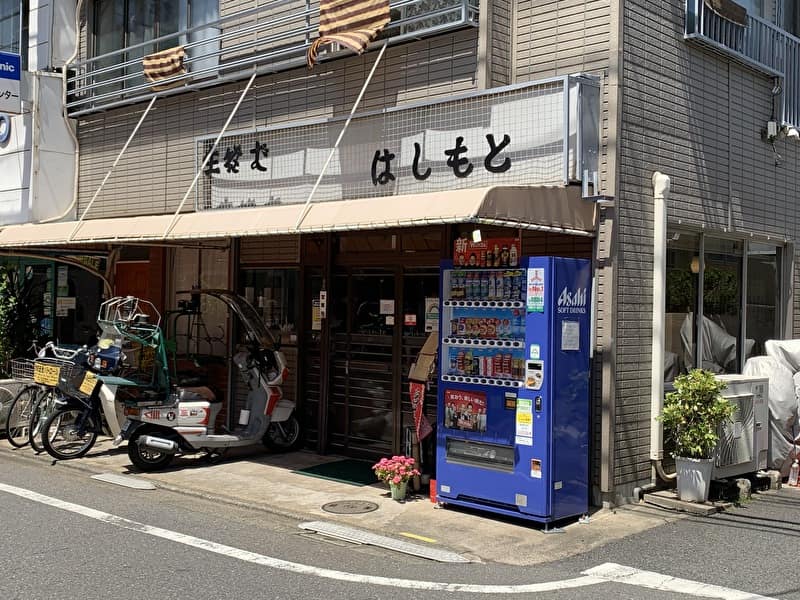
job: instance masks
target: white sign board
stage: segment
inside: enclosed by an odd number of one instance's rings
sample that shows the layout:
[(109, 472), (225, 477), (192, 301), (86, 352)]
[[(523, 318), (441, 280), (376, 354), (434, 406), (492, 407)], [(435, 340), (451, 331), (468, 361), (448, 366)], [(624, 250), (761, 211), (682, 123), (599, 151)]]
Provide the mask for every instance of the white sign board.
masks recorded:
[(5, 112), (17, 114), (21, 112), (20, 84), (21, 78), (21, 64), (20, 55), (3, 52), (0, 52), (0, 112)]
[[(198, 189), (198, 210), (283, 205), (305, 202), (313, 187), (316, 201), (382, 197), (501, 185), (561, 185), (580, 178), (583, 170), (595, 171), (596, 167), (583, 159), (589, 156), (596, 162), (597, 134), (596, 112), (584, 110), (589, 104), (598, 104), (599, 88), (593, 79), (567, 77), (491, 90), (469, 95), (355, 115), (332, 156), (332, 148), (343, 127), (343, 119), (318, 120), (224, 135), (218, 147), (211, 152), (215, 136), (197, 138), (196, 158), (198, 166), (208, 157)], [(314, 185), (327, 162), (319, 188)]]

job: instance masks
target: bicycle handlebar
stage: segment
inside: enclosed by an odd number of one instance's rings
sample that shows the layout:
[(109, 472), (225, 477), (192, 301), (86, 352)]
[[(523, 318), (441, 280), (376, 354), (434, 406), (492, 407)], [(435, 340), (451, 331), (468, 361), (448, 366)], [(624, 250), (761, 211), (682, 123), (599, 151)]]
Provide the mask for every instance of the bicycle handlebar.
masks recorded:
[(46, 356), (48, 348), (52, 352), (55, 357), (62, 359), (69, 360), (75, 357), (80, 351), (85, 349), (86, 346), (74, 349), (70, 348), (57, 347), (53, 341), (48, 341), (42, 348), (37, 351), (37, 357), (42, 358)]

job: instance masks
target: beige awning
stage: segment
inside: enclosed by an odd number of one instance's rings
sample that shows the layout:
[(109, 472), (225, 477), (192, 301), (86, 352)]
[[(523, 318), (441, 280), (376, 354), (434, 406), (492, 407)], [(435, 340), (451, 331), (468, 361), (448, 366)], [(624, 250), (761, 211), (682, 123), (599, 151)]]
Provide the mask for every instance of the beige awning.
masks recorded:
[(301, 204), (280, 206), (202, 211), (181, 214), (170, 230), (173, 215), (87, 219), (76, 229), (76, 222), (16, 225), (3, 228), (0, 232), (0, 248), (99, 243), (138, 243), (189, 240), (208, 240), (235, 237), (401, 227), (462, 222), (498, 225), (593, 236), (595, 225), (595, 204), (581, 198), (580, 186), (549, 187), (499, 186), (422, 194), (312, 203), (297, 229), (296, 225), (305, 208)]

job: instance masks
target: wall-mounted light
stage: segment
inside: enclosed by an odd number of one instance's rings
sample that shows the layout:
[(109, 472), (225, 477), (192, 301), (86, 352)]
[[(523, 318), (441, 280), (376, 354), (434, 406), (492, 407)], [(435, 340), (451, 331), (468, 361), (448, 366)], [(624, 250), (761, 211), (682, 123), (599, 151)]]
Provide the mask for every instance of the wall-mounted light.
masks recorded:
[(691, 260), (690, 267), (691, 272), (694, 274), (699, 274), (700, 270), (700, 260), (698, 256), (693, 256)]

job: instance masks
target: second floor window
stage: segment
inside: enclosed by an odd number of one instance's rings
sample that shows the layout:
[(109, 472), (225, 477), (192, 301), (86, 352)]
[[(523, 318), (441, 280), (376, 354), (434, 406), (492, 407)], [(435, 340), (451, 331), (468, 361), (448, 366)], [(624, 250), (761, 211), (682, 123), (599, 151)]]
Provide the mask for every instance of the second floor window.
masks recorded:
[(20, 2), (20, 0), (0, 0), (0, 51), (12, 53), (21, 55), (22, 67), (26, 69), (27, 57), (27, 26), (28, 4), (27, 0)]
[[(127, 67), (104, 72), (97, 78), (110, 82), (105, 91), (131, 87), (144, 83), (139, 59), (150, 53), (194, 41), (198, 34), (190, 34), (188, 39), (180, 33), (190, 27), (212, 22), (218, 19), (218, 0), (95, 0), (93, 7), (92, 29), (93, 33), (93, 56), (117, 52), (95, 65), (95, 70), (127, 62), (131, 63)], [(145, 42), (176, 34), (151, 44)]]
[(795, 0), (737, 0), (737, 3), (744, 7), (747, 11), (748, 15), (760, 18), (776, 25), (795, 36), (800, 36), (800, 3)]

